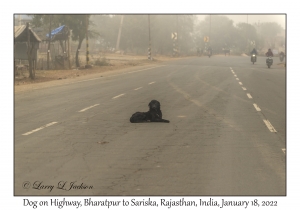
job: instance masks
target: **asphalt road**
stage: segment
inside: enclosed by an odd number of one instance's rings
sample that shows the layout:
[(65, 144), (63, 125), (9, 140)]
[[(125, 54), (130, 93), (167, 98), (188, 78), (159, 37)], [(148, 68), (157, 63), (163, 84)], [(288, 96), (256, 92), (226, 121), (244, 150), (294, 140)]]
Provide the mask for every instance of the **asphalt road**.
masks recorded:
[[(14, 195), (21, 195), (143, 195), (147, 196), (160, 195), (286, 195), (286, 73), (284, 67), (277, 65), (279, 59), (274, 57), (274, 65), (268, 70), (264, 57), (258, 57), (258, 62), (253, 65), (248, 57), (236, 56), (214, 56), (210, 57), (195, 57), (159, 64), (155, 67), (140, 67), (123, 74), (100, 77), (88, 80), (30, 91), (15, 93), (14, 132)], [(133, 124), (128, 120), (135, 111), (147, 111), (147, 105), (153, 99), (160, 101), (164, 120), (168, 119), (171, 123), (149, 123)]]

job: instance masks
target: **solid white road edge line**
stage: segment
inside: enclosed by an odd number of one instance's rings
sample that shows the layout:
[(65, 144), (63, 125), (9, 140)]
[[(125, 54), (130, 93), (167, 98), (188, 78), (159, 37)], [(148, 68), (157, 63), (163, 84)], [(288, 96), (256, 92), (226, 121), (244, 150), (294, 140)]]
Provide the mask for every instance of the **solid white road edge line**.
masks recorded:
[(261, 109), (257, 106), (258, 105), (254, 103), (253, 106), (254, 104), (254, 106), (257, 111), (261, 111)]
[(121, 94), (112, 98), (113, 99), (117, 98), (124, 95), (126, 94)]
[(277, 132), (270, 122), (267, 120), (263, 120), (266, 125), (270, 131), (271, 132)]
[(43, 129), (52, 125), (56, 124), (58, 122), (53, 122), (48, 124), (47, 124), (41, 127), (26, 133), (22, 134), (23, 135), (28, 135)]
[(100, 104), (97, 104), (93, 105), (89, 107), (83, 109), (77, 112), (83, 112), (89, 109), (99, 105)]

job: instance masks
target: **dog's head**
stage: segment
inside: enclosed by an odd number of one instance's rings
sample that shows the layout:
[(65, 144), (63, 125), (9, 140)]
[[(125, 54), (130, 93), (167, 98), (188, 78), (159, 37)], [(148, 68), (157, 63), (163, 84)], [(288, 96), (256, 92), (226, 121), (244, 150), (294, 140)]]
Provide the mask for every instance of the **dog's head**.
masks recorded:
[(148, 105), (150, 110), (152, 110), (159, 111), (160, 109), (160, 102), (159, 102), (156, 100), (152, 100)]

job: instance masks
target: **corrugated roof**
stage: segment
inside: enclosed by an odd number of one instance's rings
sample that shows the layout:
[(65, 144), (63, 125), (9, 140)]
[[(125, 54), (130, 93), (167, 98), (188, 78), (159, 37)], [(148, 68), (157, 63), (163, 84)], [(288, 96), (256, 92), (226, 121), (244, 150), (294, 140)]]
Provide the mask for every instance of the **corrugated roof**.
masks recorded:
[[(22, 25), (18, 26), (14, 26), (14, 37), (15, 41), (23, 42), (27, 41), (27, 35), (25, 29), (26, 29), (26, 25)], [(34, 40), (32, 40), (30, 41), (40, 42), (42, 41), (36, 33), (29, 27), (31, 34), (32, 36), (33, 34)]]

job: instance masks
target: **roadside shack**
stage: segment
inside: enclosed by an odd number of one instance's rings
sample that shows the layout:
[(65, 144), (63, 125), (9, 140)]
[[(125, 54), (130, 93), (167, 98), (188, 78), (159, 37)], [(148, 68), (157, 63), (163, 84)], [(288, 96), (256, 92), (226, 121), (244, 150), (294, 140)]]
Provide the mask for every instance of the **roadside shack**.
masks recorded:
[(61, 26), (51, 31), (51, 36), (49, 36), (49, 34), (46, 35), (47, 39), (48, 42), (57, 43), (58, 45), (57, 52), (55, 49), (54, 54), (55, 52), (54, 59), (55, 69), (69, 69), (71, 68), (70, 63), (70, 58), (69, 53), (70, 55), (69, 38), (70, 32), (68, 27), (64, 25)]
[[(25, 69), (24, 68), (34, 71), (36, 68), (36, 63), (38, 55), (39, 44), (41, 40), (38, 36), (29, 26), (30, 25), (20, 25), (18, 26), (14, 26), (14, 52), (15, 70), (15, 74), (20, 73), (17, 71)], [(22, 65), (22, 61), (28, 61), (28, 64)], [(30, 74), (32, 73), (31, 71)]]

